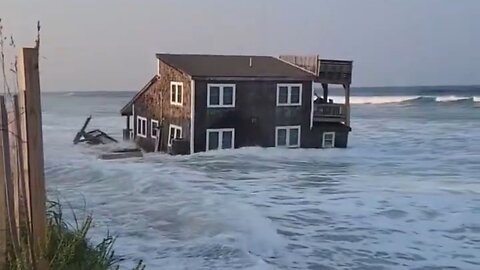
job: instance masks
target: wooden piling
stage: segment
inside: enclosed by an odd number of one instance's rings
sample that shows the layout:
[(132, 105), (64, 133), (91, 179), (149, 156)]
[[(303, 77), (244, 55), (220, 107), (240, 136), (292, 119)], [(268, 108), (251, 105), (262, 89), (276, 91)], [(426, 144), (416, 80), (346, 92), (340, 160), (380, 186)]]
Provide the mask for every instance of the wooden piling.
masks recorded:
[(345, 94), (345, 100), (346, 116), (346, 120), (345, 124), (348, 126), (350, 126), (351, 109), (350, 100), (350, 84), (344, 84)]

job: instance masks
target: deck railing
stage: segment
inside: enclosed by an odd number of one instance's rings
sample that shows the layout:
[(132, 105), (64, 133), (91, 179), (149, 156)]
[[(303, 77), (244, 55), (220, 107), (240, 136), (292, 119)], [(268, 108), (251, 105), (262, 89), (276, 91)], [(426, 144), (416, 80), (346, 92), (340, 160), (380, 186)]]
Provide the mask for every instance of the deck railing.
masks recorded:
[(344, 104), (322, 103), (316, 103), (318, 104), (314, 104), (314, 120), (318, 121), (335, 122), (340, 122), (345, 121), (346, 117), (346, 108)]

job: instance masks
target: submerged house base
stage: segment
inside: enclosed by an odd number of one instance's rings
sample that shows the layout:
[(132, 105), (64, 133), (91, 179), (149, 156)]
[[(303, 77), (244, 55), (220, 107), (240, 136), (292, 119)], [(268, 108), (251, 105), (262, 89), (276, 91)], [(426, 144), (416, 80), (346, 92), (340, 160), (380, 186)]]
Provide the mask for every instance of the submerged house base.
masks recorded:
[[(350, 130), (350, 87), (352, 67), (352, 61), (322, 60), (317, 57), (284, 56), (279, 58), (264, 56), (183, 55), (157, 54), (158, 72), (144, 87), (120, 112), (127, 117), (124, 139), (133, 140), (144, 150), (150, 152), (160, 151), (175, 154), (188, 154), (210, 150), (239, 148), (249, 146), (303, 148), (346, 148)], [(345, 90), (345, 104), (336, 104), (329, 99), (328, 88), (329, 84), (341, 84)], [(323, 96), (317, 96), (314, 89), (316, 84), (322, 85)]]

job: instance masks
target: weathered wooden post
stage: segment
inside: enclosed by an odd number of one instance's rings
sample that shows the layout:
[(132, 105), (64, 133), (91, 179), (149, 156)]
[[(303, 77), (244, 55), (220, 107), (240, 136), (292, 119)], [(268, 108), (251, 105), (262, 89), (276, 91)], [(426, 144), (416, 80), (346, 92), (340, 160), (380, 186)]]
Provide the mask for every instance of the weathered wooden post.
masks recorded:
[[(6, 171), (4, 154), (5, 148), (3, 142), (3, 132), (0, 133), (0, 152), (0, 269), (7, 269), (7, 265), (8, 239), (10, 238), (9, 227), (9, 222), (8, 218), (9, 214), (9, 190), (8, 186), (10, 180)], [(0, 115), (1, 113), (0, 119), (2, 119), (5, 107), (4, 98), (3, 96), (0, 96)], [(3, 123), (1, 123), (2, 131), (3, 131)]]
[(18, 95), (13, 95), (13, 110), (8, 114), (9, 118), (8, 121), (9, 125), (10, 145), (11, 168), (12, 174), (14, 197), (14, 204), (15, 218), (17, 229), (17, 234), (20, 242), (22, 240), (22, 234), (28, 234), (28, 230), (26, 214), (26, 206), (24, 190), (25, 188), (25, 184), (23, 175), (22, 144), (20, 130), (20, 115), (18, 101)]
[(33, 236), (34, 260), (34, 266), (36, 270), (41, 270), (48, 269), (48, 263), (42, 254), (46, 246), (46, 195), (44, 171), (43, 143), (40, 87), (39, 70), (39, 50), (38, 45), (34, 48), (24, 48), (20, 49), (18, 74), (19, 88), (20, 122), (21, 136), (23, 144), (23, 161), (25, 182), (28, 184), (25, 190), (27, 201), (27, 206), (31, 231)]
[(14, 210), (14, 193), (10, 155), (10, 147), (8, 118), (8, 114), (6, 108), (4, 96), (0, 96), (0, 129), (1, 127), (0, 136), (0, 175), (5, 188), (5, 193), (6, 215), (1, 218), (7, 220), (7, 236), (6, 241), (16, 252), (18, 249), (18, 242)]

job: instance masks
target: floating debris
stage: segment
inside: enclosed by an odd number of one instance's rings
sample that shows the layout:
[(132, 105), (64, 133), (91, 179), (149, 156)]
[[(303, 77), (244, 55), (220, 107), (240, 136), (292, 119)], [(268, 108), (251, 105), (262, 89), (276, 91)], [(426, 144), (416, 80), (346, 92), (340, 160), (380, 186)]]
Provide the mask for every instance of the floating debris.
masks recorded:
[(83, 126), (79, 132), (78, 132), (73, 141), (75, 145), (82, 142), (86, 142), (87, 144), (94, 145), (113, 143), (118, 143), (118, 141), (104, 132), (98, 129), (93, 130), (88, 132), (85, 131), (88, 125), (92, 118), (90, 115), (86, 120)]
[(141, 150), (137, 148), (132, 148), (134, 149), (121, 149), (112, 151), (109, 153), (102, 154), (98, 157), (101, 159), (108, 160), (119, 159), (130, 158), (139, 157), (143, 157), (143, 154)]
[[(85, 131), (93, 116), (89, 116), (86, 120), (81, 129), (76, 135), (73, 141), (74, 145), (84, 142), (90, 145), (102, 145), (114, 143), (118, 143), (118, 141), (104, 132), (98, 129), (93, 130), (87, 132)], [(106, 160), (120, 159), (129, 158), (139, 157), (143, 157), (143, 154), (141, 150), (137, 148), (120, 148), (118, 149), (112, 150), (105, 153), (99, 155), (98, 158)]]

